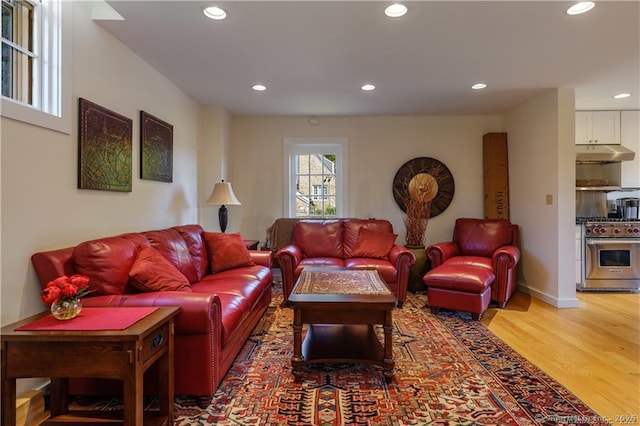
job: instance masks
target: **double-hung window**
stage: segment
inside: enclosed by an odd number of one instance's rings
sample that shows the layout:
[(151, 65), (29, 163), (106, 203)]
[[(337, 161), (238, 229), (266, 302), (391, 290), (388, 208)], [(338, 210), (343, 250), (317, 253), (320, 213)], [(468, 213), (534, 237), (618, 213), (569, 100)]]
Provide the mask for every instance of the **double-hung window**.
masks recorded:
[(345, 161), (346, 149), (346, 138), (285, 138), (285, 207), (289, 217), (308, 218), (333, 218), (343, 216), (344, 196), (343, 184), (345, 175), (343, 165)]
[[(69, 2), (62, 0), (2, 0), (2, 71), (1, 76), (2, 116), (69, 133), (70, 129), (70, 67), (71, 41), (70, 18), (65, 18), (69, 13)], [(65, 29), (63, 19), (69, 19)]]

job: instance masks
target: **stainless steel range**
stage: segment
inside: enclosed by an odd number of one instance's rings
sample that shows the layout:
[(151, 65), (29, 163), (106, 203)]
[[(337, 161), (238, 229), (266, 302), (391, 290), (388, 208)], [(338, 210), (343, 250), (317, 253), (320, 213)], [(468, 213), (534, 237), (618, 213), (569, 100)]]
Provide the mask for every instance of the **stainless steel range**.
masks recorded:
[(584, 240), (584, 284), (578, 286), (578, 290), (585, 291), (640, 291), (640, 220), (634, 219), (587, 218), (584, 224), (585, 235)]

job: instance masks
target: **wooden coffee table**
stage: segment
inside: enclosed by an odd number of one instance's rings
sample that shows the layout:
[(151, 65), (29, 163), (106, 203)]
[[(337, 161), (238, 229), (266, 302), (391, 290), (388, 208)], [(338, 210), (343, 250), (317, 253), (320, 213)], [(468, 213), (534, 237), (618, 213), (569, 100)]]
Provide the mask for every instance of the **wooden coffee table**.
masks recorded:
[[(173, 385), (173, 351), (174, 317), (180, 312), (180, 307), (161, 307), (123, 330), (77, 331), (17, 331), (16, 328), (46, 317), (50, 313), (43, 313), (4, 327), (1, 331), (2, 351), (2, 391), (1, 404), (3, 425), (16, 425), (16, 378), (51, 377), (51, 417), (42, 424), (74, 423), (89, 424), (109, 422), (113, 424), (110, 413), (81, 411), (69, 413), (68, 408), (68, 377), (94, 377), (119, 379), (123, 381), (124, 399), (124, 410), (120, 424), (135, 426), (145, 424), (172, 425), (174, 404)], [(143, 374), (153, 363), (158, 363), (159, 397), (159, 414), (143, 418)], [(93, 308), (98, 309), (128, 309), (124, 308)]]
[[(295, 380), (300, 381), (303, 375), (303, 368), (306, 364), (329, 362), (363, 362), (382, 366), (384, 376), (387, 382), (393, 381), (395, 364), (392, 347), (392, 314), (397, 302), (395, 297), (375, 270), (307, 267), (303, 270), (289, 298), (290, 304), (294, 311), (293, 327), (294, 337), (294, 345), (291, 363)], [(378, 324), (383, 326), (384, 339), (381, 343), (373, 327)], [(303, 324), (308, 324), (304, 342), (302, 340)]]

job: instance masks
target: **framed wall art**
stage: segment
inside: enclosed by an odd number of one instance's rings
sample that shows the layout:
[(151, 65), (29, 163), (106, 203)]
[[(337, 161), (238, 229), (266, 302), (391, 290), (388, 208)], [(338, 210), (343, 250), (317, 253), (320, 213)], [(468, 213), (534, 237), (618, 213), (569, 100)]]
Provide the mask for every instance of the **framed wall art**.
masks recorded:
[(141, 179), (151, 180), (163, 182), (172, 182), (173, 160), (173, 126), (141, 110), (141, 175)]
[(89, 189), (128, 192), (132, 191), (132, 120), (89, 101), (85, 99), (79, 98), (79, 148), (78, 189)]

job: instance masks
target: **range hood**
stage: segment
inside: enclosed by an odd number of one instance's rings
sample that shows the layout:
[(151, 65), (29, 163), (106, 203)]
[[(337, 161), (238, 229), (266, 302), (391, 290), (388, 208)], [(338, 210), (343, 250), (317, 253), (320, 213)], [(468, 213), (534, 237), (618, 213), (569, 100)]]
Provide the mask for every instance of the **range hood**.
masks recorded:
[(635, 153), (629, 149), (621, 145), (595, 145), (576, 145), (576, 163), (581, 164), (596, 164), (613, 163), (625, 161), (632, 161), (635, 157)]

